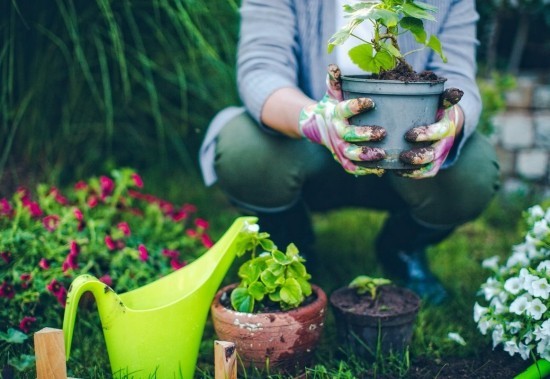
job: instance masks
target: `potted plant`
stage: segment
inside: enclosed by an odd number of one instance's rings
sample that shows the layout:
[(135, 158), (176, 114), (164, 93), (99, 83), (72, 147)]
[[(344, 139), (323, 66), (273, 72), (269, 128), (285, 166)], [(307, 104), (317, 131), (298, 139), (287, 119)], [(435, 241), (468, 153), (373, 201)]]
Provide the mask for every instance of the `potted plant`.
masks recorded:
[(369, 359), (375, 358), (380, 354), (392, 353), (401, 354), (409, 344), (412, 336), (414, 322), (420, 307), (420, 298), (413, 292), (405, 288), (393, 285), (389, 280), (361, 275), (352, 280), (349, 284), (334, 291), (330, 297), (330, 303), (334, 312), (338, 337), (359, 356)]
[(224, 287), (217, 293), (211, 307), (211, 311), (214, 329), (221, 340), (230, 341), (236, 344), (237, 353), (245, 367), (260, 369), (266, 368), (272, 372), (284, 372), (297, 373), (311, 362), (313, 352), (321, 336), (324, 325), (327, 302), (327, 297), (323, 290), (310, 282), (311, 276), (304, 265), (305, 259), (300, 256), (298, 249), (294, 244), (290, 244), (283, 253), (269, 238), (269, 233), (259, 232), (258, 225), (249, 225), (250, 238), (244, 241), (240, 255), (251, 254), (241, 265), (237, 273), (242, 281)]
[[(363, 144), (383, 148), (387, 156), (382, 160), (374, 162), (361, 162), (360, 164), (367, 167), (390, 169), (414, 168), (415, 166), (402, 162), (399, 158), (401, 152), (420, 145), (412, 145), (403, 138), (406, 130), (415, 126), (429, 125), (434, 122), (446, 79), (429, 72), (416, 73), (406, 59), (407, 55), (416, 51), (402, 52), (398, 43), (398, 34), (411, 33), (419, 44), (432, 50), (446, 62), (441, 43), (435, 35), (428, 35), (424, 27), (424, 20), (435, 21), (433, 14), (438, 9), (431, 5), (413, 0), (383, 0), (379, 1), (360, 1), (343, 7), (350, 21), (332, 36), (327, 44), (330, 53), (336, 45), (341, 45), (351, 37), (358, 39), (361, 43), (347, 51), (352, 61), (370, 75), (342, 75), (342, 87), (344, 98), (369, 97), (376, 103), (376, 109), (353, 117), (351, 122), (356, 125), (380, 125), (386, 129), (387, 135), (383, 140), (376, 142), (367, 142)], [(372, 40), (366, 41), (354, 34), (355, 29), (367, 19), (374, 25), (374, 34)], [(460, 91), (454, 90), (452, 100), (456, 104), (462, 95)], [(456, 100), (456, 93), (461, 94)]]

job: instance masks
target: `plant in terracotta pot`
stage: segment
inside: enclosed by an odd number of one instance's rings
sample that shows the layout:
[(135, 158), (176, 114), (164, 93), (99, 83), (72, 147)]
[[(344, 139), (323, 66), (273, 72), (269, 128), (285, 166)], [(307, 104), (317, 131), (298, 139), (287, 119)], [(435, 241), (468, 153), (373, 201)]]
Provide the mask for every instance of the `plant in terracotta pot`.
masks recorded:
[(258, 225), (250, 225), (248, 229), (250, 238), (244, 240), (239, 256), (250, 255), (239, 267), (238, 274), (241, 281), (222, 288), (216, 295), (211, 307), (213, 323), (218, 339), (235, 342), (238, 355), (245, 367), (250, 367), (262, 370), (266, 369), (272, 372), (284, 372), (295, 373), (304, 369), (311, 361), (314, 350), (321, 336), (324, 325), (327, 302), (327, 297), (323, 290), (310, 282), (311, 276), (304, 265), (305, 259), (300, 256), (298, 249), (294, 244), (288, 245), (283, 253), (269, 238), (269, 233), (259, 232)]
[(401, 354), (410, 343), (415, 320), (420, 307), (420, 298), (413, 292), (405, 288), (393, 285), (389, 280), (361, 275), (352, 280), (349, 284), (334, 291), (329, 298), (335, 317), (338, 338), (342, 341), (359, 356), (372, 359), (382, 354), (394, 353)]
[[(398, 36), (410, 32), (421, 48), (430, 48), (445, 62), (447, 61), (440, 40), (434, 35), (428, 35), (424, 27), (424, 21), (435, 21), (434, 14), (438, 9), (429, 4), (413, 0), (383, 0), (379, 1), (359, 1), (343, 7), (349, 22), (334, 34), (328, 42), (328, 51), (331, 52), (338, 45), (342, 45), (351, 37), (360, 43), (348, 50), (349, 57), (361, 70), (366, 71), (366, 75), (341, 75), (344, 99), (363, 97), (371, 98), (376, 105), (376, 109), (352, 117), (351, 122), (355, 125), (382, 125), (388, 134), (380, 141), (362, 143), (369, 146), (385, 149), (386, 155), (382, 160), (373, 162), (361, 162), (361, 166), (388, 169), (402, 169), (419, 168), (411, 163), (409, 157), (400, 155), (405, 151), (419, 147), (421, 143), (404, 136), (406, 131), (412, 127), (428, 125), (435, 122), (437, 110), (441, 105), (443, 93), (454, 106), (462, 97), (462, 91), (455, 89), (444, 91), (445, 78), (439, 77), (431, 71), (416, 73), (406, 59), (407, 55), (416, 51), (403, 52), (398, 43)], [(365, 20), (373, 24), (373, 38), (367, 41), (356, 34), (356, 30)]]

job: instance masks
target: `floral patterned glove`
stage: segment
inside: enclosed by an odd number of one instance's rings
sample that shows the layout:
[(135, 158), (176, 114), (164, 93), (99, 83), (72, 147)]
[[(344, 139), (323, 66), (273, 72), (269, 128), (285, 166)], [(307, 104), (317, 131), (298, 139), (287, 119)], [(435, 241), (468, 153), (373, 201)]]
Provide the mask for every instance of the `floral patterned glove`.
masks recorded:
[(437, 122), (427, 126), (421, 126), (410, 129), (405, 135), (405, 139), (410, 142), (425, 142), (429, 141), (433, 142), (431, 145), (402, 152), (399, 158), (404, 162), (412, 164), (423, 165), (417, 169), (396, 171), (396, 173), (401, 176), (417, 179), (428, 178), (436, 175), (447, 157), (454, 143), (460, 110), (456, 104), (459, 102), (464, 92), (455, 88), (449, 88), (442, 94), (440, 108), (437, 114)]
[(386, 132), (381, 126), (358, 126), (350, 125), (347, 119), (360, 113), (375, 108), (372, 100), (368, 98), (353, 99), (344, 101), (340, 81), (340, 70), (336, 65), (330, 64), (327, 79), (327, 92), (320, 102), (304, 107), (300, 115), (299, 125), (300, 133), (312, 142), (324, 145), (332, 154), (335, 160), (339, 162), (347, 172), (356, 175), (376, 174), (381, 176), (384, 170), (362, 167), (357, 165), (352, 161), (375, 161), (385, 158), (385, 153), (383, 149), (356, 145), (352, 142), (369, 141), (379, 141), (385, 137)]

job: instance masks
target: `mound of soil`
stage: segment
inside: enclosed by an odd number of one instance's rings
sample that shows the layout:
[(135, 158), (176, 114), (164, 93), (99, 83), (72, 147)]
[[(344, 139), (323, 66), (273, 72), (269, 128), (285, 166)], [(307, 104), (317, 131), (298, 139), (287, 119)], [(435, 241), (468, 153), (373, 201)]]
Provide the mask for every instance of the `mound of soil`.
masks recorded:
[(399, 63), (394, 69), (386, 71), (382, 71), (378, 74), (371, 76), (375, 79), (386, 80), (396, 80), (406, 82), (419, 82), (423, 81), (434, 82), (438, 82), (445, 81), (446, 79), (437, 75), (431, 71), (425, 71), (418, 73), (409, 66)]

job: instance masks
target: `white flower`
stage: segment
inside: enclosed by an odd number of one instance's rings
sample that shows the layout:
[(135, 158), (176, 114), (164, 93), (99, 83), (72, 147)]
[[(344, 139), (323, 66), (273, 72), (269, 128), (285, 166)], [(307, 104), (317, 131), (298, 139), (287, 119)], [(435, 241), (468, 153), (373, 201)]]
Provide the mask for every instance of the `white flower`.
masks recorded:
[(539, 218), (541, 218), (545, 216), (545, 212), (541, 206), (539, 205), (535, 205), (528, 209), (528, 213), (530, 217), (538, 219)]
[(481, 334), (486, 335), (488, 330), (493, 327), (493, 322), (486, 317), (483, 317), (479, 320), (478, 325), (478, 329), (480, 330)]
[(525, 295), (521, 295), (523, 296), (518, 297), (511, 303), (510, 308), (510, 312), (520, 315), (525, 311), (529, 303), (529, 299)]
[(506, 266), (509, 268), (516, 266), (524, 266), (529, 264), (529, 259), (527, 255), (527, 251), (526, 249), (522, 249), (513, 253), (511, 257), (508, 260)]
[(504, 342), (504, 346), (503, 350), (507, 352), (512, 356), (520, 351), (518, 346), (514, 337), (514, 339)]
[(259, 232), (259, 225), (255, 223), (254, 224), (250, 224), (246, 222), (244, 225), (244, 230), (249, 233), (254, 234)]
[(502, 325), (499, 324), (495, 326), (495, 327), (492, 334), (493, 345), (493, 349), (499, 344), (503, 342), (504, 342), (504, 337), (503, 339), (504, 333), (504, 331)]
[(535, 237), (539, 239), (543, 239), (544, 237), (548, 232), (550, 230), (547, 222), (544, 218), (534, 223), (533, 228), (533, 233)]
[(536, 320), (540, 320), (542, 316), (548, 308), (542, 303), (540, 299), (537, 298), (529, 302), (526, 308), (526, 312)]
[(466, 343), (462, 336), (458, 333), (454, 332), (449, 332), (447, 336), (448, 338), (449, 339), (463, 346), (466, 346)]
[(501, 292), (502, 292), (502, 285), (500, 282), (493, 278), (489, 278), (486, 282), (486, 283), (482, 285), (482, 291), (487, 301), (496, 296)]
[(529, 358), (531, 347), (522, 343), (519, 343), (518, 346), (518, 351), (521, 357), (525, 360)]
[(520, 331), (523, 326), (523, 324), (519, 321), (515, 321), (508, 324), (507, 325), (507, 331), (512, 334), (516, 334)]
[(543, 261), (538, 265), (536, 269), (537, 271), (542, 273), (544, 271), (548, 274), (550, 274), (550, 260), (547, 260)]
[(519, 293), (523, 288), (523, 280), (517, 277), (514, 277), (510, 278), (505, 282), (504, 287), (507, 291), (514, 295)]
[(526, 268), (522, 268), (520, 271), (519, 278), (522, 280), (523, 284), (523, 289), (527, 291), (528, 291), (532, 288), (532, 283), (540, 279), (538, 278), (540, 277), (530, 274), (529, 272)]
[(495, 271), (498, 269), (498, 264), (500, 257), (498, 256), (493, 256), (482, 261), (482, 267), (488, 269)]
[(476, 323), (480, 320), (482, 316), (486, 315), (488, 312), (488, 308), (480, 305), (476, 302), (474, 306), (474, 320)]
[(550, 339), (550, 319), (545, 321), (540, 325), (541, 326), (537, 325), (535, 327), (534, 334), (536, 338), (537, 342), (539, 340)]
[(536, 297), (539, 297), (545, 300), (549, 298), (550, 294), (550, 286), (546, 278), (541, 278), (543, 279), (536, 280), (531, 283), (531, 288), (528, 292), (532, 295)]

